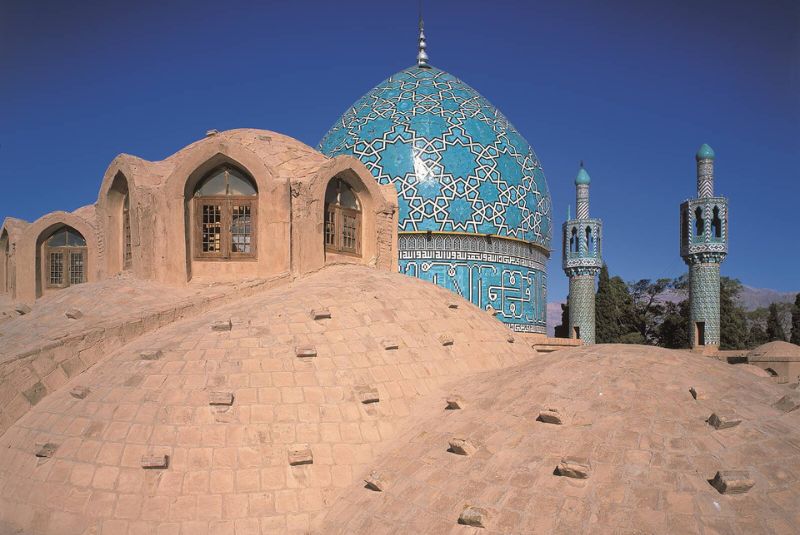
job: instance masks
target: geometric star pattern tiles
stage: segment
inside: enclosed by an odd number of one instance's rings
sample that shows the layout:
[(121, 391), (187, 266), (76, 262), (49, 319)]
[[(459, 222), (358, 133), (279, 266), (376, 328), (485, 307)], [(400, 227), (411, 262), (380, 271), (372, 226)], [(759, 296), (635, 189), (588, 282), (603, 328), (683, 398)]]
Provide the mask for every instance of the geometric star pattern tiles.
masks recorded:
[(321, 141), (319, 150), (329, 156), (349, 154), (361, 159), (380, 184), (394, 183), (399, 195), (399, 231), (464, 232), (478, 234), (489, 234), (526, 240), (549, 250), (551, 234), (551, 201), (545, 177), (536, 156), (528, 143), (499, 111), (477, 92), (459, 79), (439, 69), (413, 66), (392, 76), (367, 93), (343, 114)]

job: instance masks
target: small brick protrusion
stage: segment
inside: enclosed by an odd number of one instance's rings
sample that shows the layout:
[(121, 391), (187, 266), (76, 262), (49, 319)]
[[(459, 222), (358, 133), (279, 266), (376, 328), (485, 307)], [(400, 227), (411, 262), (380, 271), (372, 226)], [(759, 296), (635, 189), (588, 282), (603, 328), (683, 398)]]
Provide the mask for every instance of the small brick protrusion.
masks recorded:
[(331, 313), (329, 309), (325, 307), (326, 308), (322, 308), (312, 309), (310, 314), (313, 320), (330, 319), (331, 317)]
[(82, 311), (76, 308), (70, 308), (65, 312), (65, 316), (69, 319), (77, 320), (83, 317), (83, 315)]
[(366, 479), (364, 480), (365, 484), (365, 488), (378, 492), (383, 492), (386, 487), (386, 481), (382, 475), (376, 471), (372, 471)]
[(512, 335), (514, 334), (508, 334), (506, 337), (506, 341), (509, 343), (514, 343), (515, 341), (515, 337)]
[(488, 517), (488, 512), (486, 509), (470, 505), (466, 505), (458, 518), (458, 524), (463, 525), (480, 528), (485, 528)]
[(539, 412), (537, 420), (544, 423), (558, 425), (563, 425), (565, 422), (565, 417), (563, 413), (564, 412), (557, 408), (549, 408)]
[(438, 338), (438, 339), (442, 346), (452, 346), (454, 343), (453, 337), (447, 334), (441, 334)]
[(710, 417), (707, 420), (708, 424), (712, 426), (717, 430), (722, 429), (734, 427), (741, 423), (741, 419), (729, 416), (723, 415), (719, 415), (716, 413), (712, 413)]
[(169, 462), (169, 456), (164, 454), (149, 454), (141, 456), (141, 467), (144, 469), (164, 469), (168, 468)]
[(297, 346), (295, 349), (295, 353), (296, 357), (316, 357), (317, 353), (316, 348), (312, 346)]
[(86, 398), (91, 391), (88, 387), (84, 386), (75, 386), (70, 392), (71, 396), (77, 399), (82, 399)]
[(158, 360), (163, 356), (163, 352), (160, 350), (145, 350), (140, 352), (140, 359), (149, 361)]
[(459, 395), (454, 394), (450, 396), (445, 400), (447, 404), (445, 408), (447, 410), (460, 410), (464, 408), (464, 403), (463, 398)]
[(447, 451), (454, 454), (468, 456), (473, 454), (478, 450), (472, 443), (465, 439), (461, 438), (454, 438), (449, 441), (449, 448)]
[(47, 442), (48, 443), (38, 444), (38, 448), (35, 453), (35, 456), (39, 458), (51, 458), (57, 449), (58, 449), (59, 445), (55, 443)]
[(213, 391), (209, 393), (209, 405), (216, 406), (232, 406), (234, 399), (234, 393), (227, 391)]
[(291, 466), (296, 466), (300, 465), (313, 464), (313, 455), (309, 445), (298, 445), (288, 449), (288, 461)]
[(32, 309), (31, 308), (31, 307), (25, 304), (17, 304), (14, 309), (17, 314), (21, 315), (25, 315), (30, 313)]
[(702, 392), (700, 391), (695, 387), (693, 386), (689, 388), (690, 395), (691, 394), (694, 400), (704, 400), (708, 397)]
[(354, 389), (359, 400), (362, 404), (366, 404), (375, 403), (379, 402), (379, 394), (377, 388), (371, 386), (365, 385), (367, 386), (358, 386)]
[(222, 332), (226, 331), (230, 331), (232, 328), (232, 323), (230, 319), (226, 320), (216, 321), (211, 324), (212, 331)]
[(800, 408), (800, 393), (791, 392), (783, 397), (772, 405), (776, 409), (786, 413), (791, 412)]
[(453, 309), (458, 309), (459, 307), (459, 303), (455, 301), (452, 301), (448, 302), (448, 308)]
[(589, 477), (591, 470), (590, 462), (586, 457), (564, 457), (556, 468), (554, 474), (560, 476), (578, 479), (586, 479)]
[(740, 494), (748, 492), (754, 486), (755, 482), (751, 479), (748, 471), (742, 470), (732, 470), (728, 471), (718, 471), (713, 479), (708, 482), (721, 494)]
[(397, 350), (399, 347), (399, 343), (397, 340), (393, 339), (384, 339), (381, 343), (384, 350)]

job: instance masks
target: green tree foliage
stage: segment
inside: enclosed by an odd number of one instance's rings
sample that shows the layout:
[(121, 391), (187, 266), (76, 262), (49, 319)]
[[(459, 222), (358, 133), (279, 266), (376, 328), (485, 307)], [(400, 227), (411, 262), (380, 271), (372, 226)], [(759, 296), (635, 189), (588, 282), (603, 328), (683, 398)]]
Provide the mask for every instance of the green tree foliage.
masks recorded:
[(720, 349), (742, 349), (748, 346), (748, 330), (745, 310), (738, 304), (737, 298), (742, 289), (742, 285), (739, 280), (721, 276), (720, 283)]
[(769, 308), (769, 315), (767, 319), (766, 333), (768, 341), (773, 341), (780, 340), (785, 341), (786, 337), (784, 329), (781, 321), (777, 304), (772, 303)]
[(561, 320), (561, 324), (555, 327), (554, 332), (555, 337), (560, 338), (569, 338), (569, 332), (568, 334), (569, 324), (569, 309), (568, 304), (562, 303), (561, 305), (562, 313)]
[(596, 301), (596, 343), (622, 343), (622, 337), (636, 330), (632, 327), (633, 311), (633, 303), (626, 284), (619, 276), (610, 277), (608, 269), (605, 264), (600, 271)]
[(672, 279), (663, 278), (655, 281), (648, 279), (643, 279), (628, 285), (628, 289), (633, 303), (633, 323), (634, 331), (640, 334), (645, 343), (655, 344), (657, 340), (656, 331), (665, 313), (665, 304), (662, 294), (667, 290), (672, 288)]
[(748, 335), (747, 342), (747, 347), (752, 348), (756, 347), (768, 342), (767, 334), (762, 326), (758, 323), (753, 323), (750, 328)]
[(792, 326), (790, 342), (794, 344), (800, 345), (800, 292), (796, 296), (794, 304), (792, 308), (791, 315), (791, 322)]
[(665, 303), (664, 315), (661, 322), (656, 329), (656, 337), (660, 346), (675, 349), (683, 349), (689, 347), (688, 327), (689, 323), (689, 303), (688, 299), (684, 299), (678, 303), (670, 302)]

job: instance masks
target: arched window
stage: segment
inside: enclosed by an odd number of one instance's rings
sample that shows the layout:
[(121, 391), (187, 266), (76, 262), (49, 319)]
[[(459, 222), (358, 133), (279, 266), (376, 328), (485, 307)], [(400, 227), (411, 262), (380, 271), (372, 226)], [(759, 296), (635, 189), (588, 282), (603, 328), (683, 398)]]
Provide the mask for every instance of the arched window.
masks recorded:
[(722, 224), (721, 220), (719, 216), (719, 208), (715, 206), (713, 210), (713, 215), (711, 225), (712, 232), (712, 236), (717, 239), (721, 239), (722, 228)]
[(361, 255), (361, 213), (360, 204), (356, 195), (348, 183), (339, 178), (333, 178), (328, 184), (325, 196), (324, 243), (327, 251), (357, 255)]
[(123, 267), (126, 271), (131, 268), (132, 260), (132, 253), (131, 232), (130, 217), (129, 194), (126, 193), (123, 202), (123, 216), (122, 221), (123, 229)]
[(10, 254), (9, 239), (7, 231), (4, 230), (0, 238), (0, 256), (1, 254), (0, 260), (1, 266), (0, 275), (2, 278), (0, 289), (5, 293), (9, 293), (9, 258)]
[(587, 226), (585, 230), (586, 238), (586, 245), (588, 254), (592, 254), (594, 249), (594, 239), (591, 227)]
[(253, 180), (243, 172), (231, 166), (224, 165), (214, 169), (199, 181), (194, 193), (194, 208), (195, 230), (194, 242), (195, 258), (202, 259), (221, 259), (226, 260), (256, 257), (256, 214), (258, 193)]
[(579, 252), (579, 240), (577, 230), (574, 226), (571, 231), (570, 244), (570, 252), (575, 253)]
[(704, 225), (703, 212), (701, 207), (698, 207), (695, 212), (695, 235), (698, 237), (702, 236), (704, 232)]
[(87, 248), (85, 239), (79, 232), (68, 226), (62, 226), (50, 235), (44, 243), (44, 257), (46, 265), (44, 276), (44, 286), (52, 288), (62, 288), (72, 285), (86, 282), (87, 258)]

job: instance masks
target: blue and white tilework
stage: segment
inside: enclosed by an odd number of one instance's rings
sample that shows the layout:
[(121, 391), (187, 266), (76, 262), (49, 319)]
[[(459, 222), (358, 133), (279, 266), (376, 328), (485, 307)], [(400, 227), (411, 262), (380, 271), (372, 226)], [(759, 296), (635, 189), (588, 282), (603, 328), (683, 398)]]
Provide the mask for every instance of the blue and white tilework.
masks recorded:
[[(348, 154), (360, 159), (380, 184), (394, 184), (399, 194), (400, 271), (432, 281), (456, 291), (477, 305), (501, 310), (498, 317), (516, 329), (543, 332), (546, 289), (545, 263), (551, 240), (551, 198), (539, 161), (528, 143), (501, 113), (476, 91), (457, 78), (436, 68), (413, 66), (392, 76), (367, 93), (341, 116), (320, 143), (319, 150), (329, 156)], [(409, 249), (415, 241), (402, 239), (403, 233), (425, 232), (490, 235), (494, 241), (521, 240), (524, 269), (513, 263), (466, 258), (436, 259), (436, 264), (418, 262), (428, 260), (429, 248)], [(459, 251), (453, 250), (445, 254), (458, 256)]]

